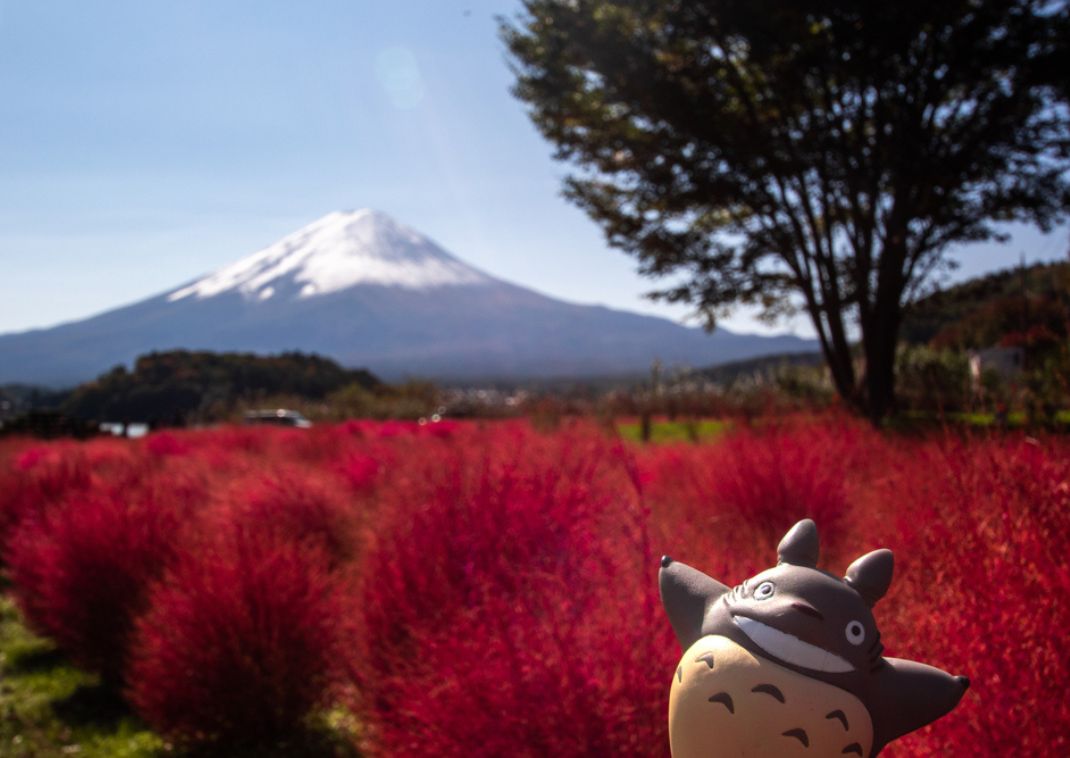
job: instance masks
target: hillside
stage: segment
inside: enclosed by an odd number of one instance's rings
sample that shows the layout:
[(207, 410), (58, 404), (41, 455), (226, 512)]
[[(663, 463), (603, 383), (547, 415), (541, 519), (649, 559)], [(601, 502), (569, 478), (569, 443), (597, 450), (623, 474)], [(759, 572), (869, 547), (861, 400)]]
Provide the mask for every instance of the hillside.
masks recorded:
[(943, 348), (981, 348), (1000, 343), (1009, 336), (1026, 334), (1041, 327), (1055, 335), (1066, 336), (1066, 323), (1070, 316), (1070, 263), (1034, 264), (1026, 268), (1007, 269), (972, 279), (925, 297), (907, 307), (900, 337), (909, 344), (928, 344)]
[(787, 368), (796, 367), (811, 368), (825, 366), (824, 359), (819, 351), (780, 354), (765, 356), (708, 367), (698, 373), (706, 379), (719, 385), (730, 385), (738, 379), (773, 376)]

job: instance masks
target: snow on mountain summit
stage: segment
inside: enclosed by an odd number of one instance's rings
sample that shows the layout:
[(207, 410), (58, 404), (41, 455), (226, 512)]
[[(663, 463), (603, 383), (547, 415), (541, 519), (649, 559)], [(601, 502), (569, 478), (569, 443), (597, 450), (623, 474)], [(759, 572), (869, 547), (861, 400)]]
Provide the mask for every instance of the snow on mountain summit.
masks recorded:
[(42, 384), (60, 389), (84, 382), (118, 364), (130, 365), (147, 352), (182, 349), (269, 354), (295, 350), (323, 355), (350, 367), (366, 367), (388, 380), (417, 376), (445, 380), (470, 380), (602, 376), (643, 373), (656, 358), (666, 364), (702, 366), (766, 354), (817, 350), (817, 343), (793, 337), (759, 337), (718, 330), (711, 334), (664, 319), (597, 306), (564, 302), (473, 269), (425, 237), (380, 213), (365, 210), (331, 213), (271, 245), (195, 281), (85, 319), (50, 328), (0, 336), (0, 383)]
[(281, 292), (296, 291), (296, 297), (305, 298), (342, 290), (357, 285), (378, 285), (417, 289), (490, 282), (491, 278), (459, 261), (427, 238), (379, 212), (365, 209), (329, 214), (261, 250), (169, 294), (166, 299), (172, 302), (191, 297), (201, 299), (236, 291), (249, 300), (266, 300)]

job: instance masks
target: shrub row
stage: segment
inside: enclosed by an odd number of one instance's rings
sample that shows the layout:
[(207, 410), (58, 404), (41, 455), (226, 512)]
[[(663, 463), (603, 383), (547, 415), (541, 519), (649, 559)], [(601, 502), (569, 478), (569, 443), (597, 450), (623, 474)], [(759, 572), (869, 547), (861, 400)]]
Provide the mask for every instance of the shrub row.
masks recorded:
[(522, 423), (474, 425), (353, 422), (310, 430), (234, 429), (155, 434), (139, 442), (99, 440), (81, 444), (6, 444), (0, 451), (0, 537), (12, 591), (29, 623), (121, 691), (147, 722), (181, 744), (297, 740), (317, 710), (342, 705), (359, 718), (361, 750), (380, 755), (667, 755), (666, 712), (669, 679), (679, 653), (657, 598), (657, 557), (665, 551), (731, 584), (772, 563), (778, 538), (799, 517), (814, 517), (822, 530), (823, 566), (841, 572), (856, 555), (882, 545), (897, 551), (896, 580), (876, 611), (890, 655), (914, 657), (972, 677), (973, 687), (953, 715), (887, 749), (891, 756), (1035, 754), (1066, 754), (1068, 668), (1059, 646), (1070, 616), (1067, 550), (1070, 546), (1070, 444), (1057, 438), (887, 437), (848, 419), (797, 418), (736, 432), (704, 445), (630, 447), (583, 423), (540, 434)]

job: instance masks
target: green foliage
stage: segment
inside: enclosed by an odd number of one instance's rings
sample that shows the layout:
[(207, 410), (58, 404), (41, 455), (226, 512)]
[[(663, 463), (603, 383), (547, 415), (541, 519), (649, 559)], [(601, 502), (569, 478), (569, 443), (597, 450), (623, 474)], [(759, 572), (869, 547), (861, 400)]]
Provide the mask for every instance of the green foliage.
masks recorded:
[(998, 344), (1005, 334), (1022, 330), (1023, 321), (1033, 324), (1038, 322), (1038, 317), (1048, 319), (1047, 309), (1059, 310), (1063, 322), (1070, 316), (1070, 264), (1066, 263), (1033, 264), (1024, 270), (1020, 268), (1007, 269), (981, 276), (931, 294), (910, 304), (905, 311), (902, 332), (903, 340), (911, 344), (924, 344), (934, 340), (942, 346), (981, 348)]
[(826, 406), (833, 400), (834, 389), (831, 385), (820, 354), (814, 353), (793, 353), (788, 354), (764, 356), (703, 369), (702, 376), (725, 389), (729, 396), (758, 392), (774, 392), (784, 400), (791, 402), (800, 402), (810, 408)]
[[(996, 238), (998, 223), (1016, 219), (1047, 227), (1065, 215), (1070, 202), (1066, 69), (1070, 23), (1068, 3), (1036, 0), (863, 3), (768, 0), (525, 0), (526, 15), (501, 28), (516, 65), (516, 95), (526, 103), (537, 127), (579, 170), (566, 181), (566, 194), (601, 225), (610, 243), (639, 258), (642, 273), (673, 281), (654, 296), (695, 305), (710, 320), (739, 303), (758, 305), (771, 318), (800, 305), (814, 323), (838, 393), (877, 419), (890, 409), (894, 395), (894, 355), (903, 302), (942, 262), (949, 244)], [(858, 378), (847, 334), (852, 319), (860, 325), (865, 371)]]
[(378, 402), (377, 395), (364, 386), (358, 383), (353, 383), (344, 386), (330, 394), (327, 399), (327, 405), (330, 409), (331, 415), (339, 419), (367, 417)]
[(729, 385), (740, 378), (752, 377), (756, 375), (771, 376), (789, 367), (812, 368), (823, 366), (824, 362), (820, 354), (816, 353), (792, 353), (762, 356), (718, 365), (703, 369), (701, 373), (706, 379), (721, 385)]
[(46, 409), (53, 410), (60, 407), (69, 394), (67, 391), (57, 391), (38, 386), (19, 384), (0, 385), (0, 407), (4, 402), (8, 403), (7, 411), (14, 412), (32, 409)]
[(272, 356), (237, 353), (171, 351), (140, 356), (131, 372), (120, 366), (96, 380), (76, 388), (64, 405), (64, 411), (80, 417), (101, 420), (134, 420), (152, 423), (175, 423), (224, 417), (240, 404), (260, 402), (269, 397), (286, 396), (307, 399), (321, 399), (348, 384), (371, 390), (380, 386), (379, 380), (366, 370), (346, 370), (333, 361), (319, 356), (290, 353)]
[(73, 755), (89, 758), (161, 758), (166, 755), (187, 758), (356, 758), (359, 754), (352, 744), (361, 729), (349, 713), (337, 708), (315, 717), (305, 741), (247, 751), (179, 750), (144, 725), (116, 695), (100, 687), (97, 678), (73, 667), (49, 642), (29, 632), (14, 605), (6, 596), (0, 594), (0, 715), (0, 754), (6, 758), (58, 758)]
[(323, 413), (312, 413), (309, 417), (336, 420), (354, 418), (393, 419), (414, 419), (429, 417), (438, 412), (441, 400), (439, 390), (433, 383), (416, 380), (411, 380), (397, 385), (380, 385), (372, 388), (360, 383), (349, 384), (330, 394), (325, 400)]
[(0, 594), (0, 714), (0, 754), (14, 758), (40, 758), (76, 755), (92, 758), (146, 758), (163, 754), (165, 741), (148, 731), (116, 698), (101, 691), (95, 678), (74, 668), (57, 653), (51, 644), (31, 634), (21, 622), (13, 603)]
[(0, 417), (0, 436), (32, 436), (48, 439), (63, 437), (72, 437), (82, 439), (94, 436), (100, 432), (97, 425), (89, 421), (64, 415), (56, 411), (42, 410), (30, 410), (6, 419)]
[(773, 379), (779, 391), (789, 398), (803, 403), (809, 407), (826, 407), (831, 403), (834, 397), (834, 390), (828, 380), (827, 372), (821, 368), (803, 364), (784, 364), (774, 373)]
[(968, 409), (971, 402), (971, 390), (968, 359), (965, 353), (920, 347), (902, 347), (897, 356), (898, 395), (900, 403), (906, 408), (933, 413), (944, 413)]
[[(1057, 424), (1056, 410), (1070, 404), (1070, 263), (1053, 263), (1001, 271), (954, 286), (921, 299), (911, 305), (906, 314), (904, 336), (911, 346), (899, 355), (900, 400), (906, 408), (931, 410), (963, 408), (972, 403), (988, 410), (1021, 408), (1025, 422)], [(965, 375), (966, 352), (995, 346), (1018, 347), (1023, 349), (1024, 371), (1003, 377), (996, 371), (985, 371), (971, 395)]]

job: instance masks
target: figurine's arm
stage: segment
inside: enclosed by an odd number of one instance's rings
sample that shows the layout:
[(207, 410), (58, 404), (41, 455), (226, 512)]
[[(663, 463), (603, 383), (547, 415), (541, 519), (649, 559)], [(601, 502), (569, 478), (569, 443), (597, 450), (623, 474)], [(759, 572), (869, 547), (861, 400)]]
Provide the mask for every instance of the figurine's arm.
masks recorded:
[(901, 736), (924, 726), (951, 711), (964, 695), (970, 683), (966, 676), (953, 676), (937, 668), (913, 661), (884, 657), (884, 664), (875, 675), (871, 713), (874, 718), (874, 753), (885, 744)]
[(730, 589), (726, 586), (691, 567), (665, 556), (661, 559), (661, 568), (659, 572), (659, 586), (662, 602), (678, 640), (685, 651), (702, 636), (702, 627), (707, 608)]

